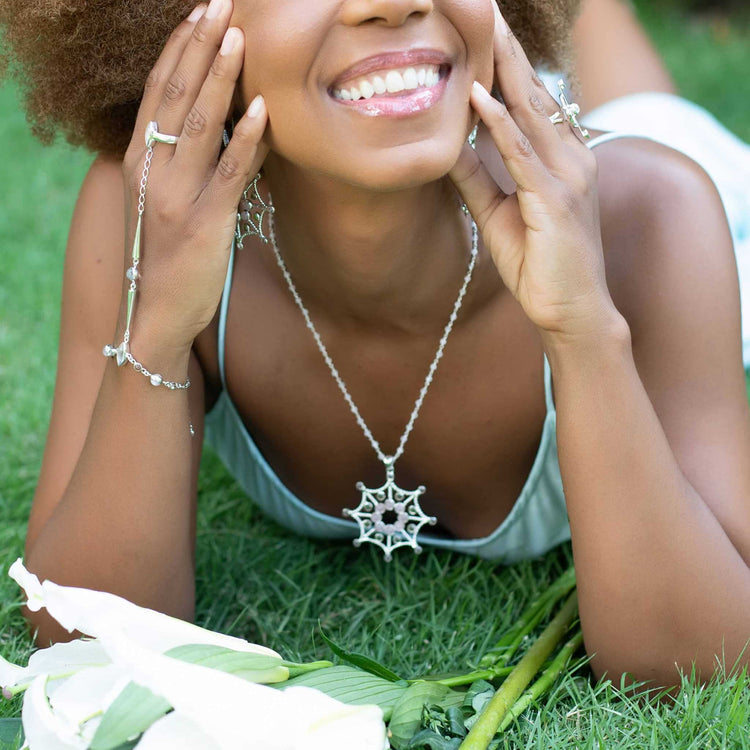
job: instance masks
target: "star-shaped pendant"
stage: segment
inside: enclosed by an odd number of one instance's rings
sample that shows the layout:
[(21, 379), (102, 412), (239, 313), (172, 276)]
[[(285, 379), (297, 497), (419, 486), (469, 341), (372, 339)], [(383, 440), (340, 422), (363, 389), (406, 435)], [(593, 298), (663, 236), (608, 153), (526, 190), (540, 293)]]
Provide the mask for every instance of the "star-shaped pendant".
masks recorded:
[(360, 536), (352, 542), (358, 547), (363, 543), (371, 543), (383, 549), (385, 561), (391, 561), (393, 550), (399, 547), (411, 547), (417, 554), (423, 550), (418, 543), (418, 535), (424, 525), (436, 525), (436, 517), (427, 516), (421, 508), (419, 497), (426, 491), (423, 485), (414, 490), (405, 490), (395, 484), (393, 462), (386, 463), (386, 483), (379, 488), (369, 488), (359, 481), (356, 486), (361, 493), (360, 504), (354, 509), (343, 509), (343, 515), (354, 519), (359, 524)]

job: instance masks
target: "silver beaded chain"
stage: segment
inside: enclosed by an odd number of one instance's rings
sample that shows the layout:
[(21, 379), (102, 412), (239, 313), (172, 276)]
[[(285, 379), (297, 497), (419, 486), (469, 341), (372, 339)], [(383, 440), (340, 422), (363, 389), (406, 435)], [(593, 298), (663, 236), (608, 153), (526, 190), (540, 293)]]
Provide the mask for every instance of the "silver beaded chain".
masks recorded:
[[(138, 215), (131, 259), (131, 265), (126, 272), (126, 278), (130, 281), (127, 296), (126, 326), (121, 344), (116, 348), (108, 344), (103, 347), (103, 356), (116, 358), (118, 366), (122, 366), (125, 361), (129, 362), (135, 371), (148, 378), (151, 384), (156, 387), (163, 386), (171, 390), (187, 390), (191, 385), (189, 377), (184, 383), (166, 380), (158, 373), (152, 373), (131, 354), (129, 347), (131, 336), (131, 325), (137, 289), (137, 281), (140, 276), (139, 270), (142, 223), (142, 219), (145, 208), (145, 201), (146, 191), (153, 154), (153, 145), (148, 145), (140, 184), (138, 202)], [(193, 435), (192, 424), (190, 430)]]
[(476, 223), (472, 220), (472, 233), (470, 258), (467, 271), (451, 314), (439, 343), (438, 347), (395, 453), (391, 456), (385, 454), (367, 426), (331, 358), (299, 294), (278, 248), (275, 228), (273, 202), (269, 195), (269, 238), (278, 264), (297, 306), (300, 310), (323, 358), (356, 420), (381, 462), (387, 466), (392, 466), (404, 452), (405, 446), (422, 406), (424, 399), (431, 384), (438, 364), (442, 357), (448, 339), (461, 307), (477, 261), (478, 253), (478, 231)]

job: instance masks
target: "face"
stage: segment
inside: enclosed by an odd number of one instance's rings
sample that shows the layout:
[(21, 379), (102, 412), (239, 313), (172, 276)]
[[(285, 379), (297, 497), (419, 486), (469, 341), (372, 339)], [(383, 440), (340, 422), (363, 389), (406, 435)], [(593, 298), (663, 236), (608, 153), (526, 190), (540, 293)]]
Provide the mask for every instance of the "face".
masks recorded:
[(395, 190), (439, 179), (452, 167), (473, 124), (468, 95), (474, 79), (490, 86), (492, 79), (493, 0), (236, 0), (232, 23), (243, 29), (246, 39), (246, 58), (239, 92), (245, 104), (259, 92), (265, 97), (269, 113), (269, 127), (266, 139), (275, 156), (299, 168), (371, 190)]

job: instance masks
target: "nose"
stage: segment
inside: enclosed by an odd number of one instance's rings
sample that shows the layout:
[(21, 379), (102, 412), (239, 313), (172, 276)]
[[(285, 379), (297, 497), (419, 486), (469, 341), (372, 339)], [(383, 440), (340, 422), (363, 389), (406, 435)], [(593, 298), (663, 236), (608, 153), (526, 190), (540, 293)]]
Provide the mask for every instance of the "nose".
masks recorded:
[(370, 23), (393, 27), (402, 26), (411, 16), (425, 16), (433, 10), (433, 0), (346, 0), (342, 12), (342, 22), (347, 25), (356, 26), (366, 23)]

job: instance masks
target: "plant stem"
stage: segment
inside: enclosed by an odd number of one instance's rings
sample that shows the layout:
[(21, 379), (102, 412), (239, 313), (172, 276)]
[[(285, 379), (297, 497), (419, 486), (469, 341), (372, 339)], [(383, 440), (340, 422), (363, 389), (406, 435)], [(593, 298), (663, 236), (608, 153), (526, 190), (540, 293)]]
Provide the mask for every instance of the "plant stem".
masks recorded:
[(288, 667), (290, 678), (303, 674), (321, 669), (332, 667), (334, 666), (333, 662), (327, 661), (320, 661), (302, 664), (284, 661), (281, 666)]
[(563, 647), (539, 679), (519, 698), (499, 725), (498, 731), (502, 732), (533, 702), (543, 695), (549, 689), (569, 663), (573, 655), (581, 645), (583, 640), (582, 631), (579, 630)]
[(475, 671), (461, 675), (457, 675), (434, 680), (428, 679), (428, 681), (436, 682), (449, 687), (456, 687), (465, 685), (469, 685), (478, 680), (484, 680), (491, 681), (500, 677), (504, 677), (512, 673), (515, 667), (502, 666), (498, 667)]
[(575, 569), (571, 566), (527, 607), (512, 627), (479, 661), (478, 668), (490, 668), (494, 666), (505, 666), (517, 651), (525, 636), (534, 629), (559, 600), (568, 595), (575, 586)]
[(569, 597), (560, 611), (545, 629), (493, 696), (460, 746), (458, 750), (486, 750), (498, 729), (500, 724), (546, 660), (566, 633), (567, 629), (578, 613), (577, 594), (575, 590)]

